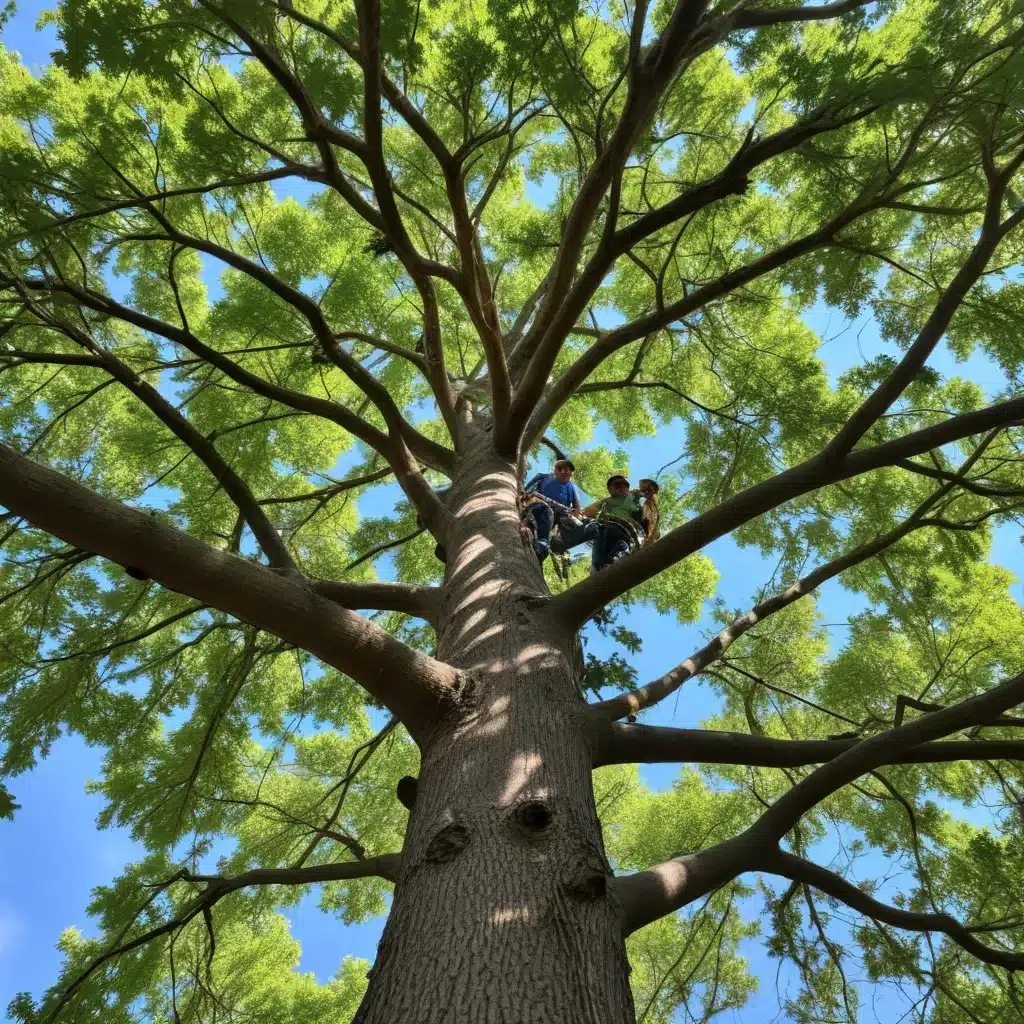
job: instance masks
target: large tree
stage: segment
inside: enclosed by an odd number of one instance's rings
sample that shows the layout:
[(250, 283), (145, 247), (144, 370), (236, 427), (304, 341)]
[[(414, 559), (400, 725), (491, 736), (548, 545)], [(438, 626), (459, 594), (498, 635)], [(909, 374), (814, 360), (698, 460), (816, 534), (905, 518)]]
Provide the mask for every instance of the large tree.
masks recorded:
[[(785, 1009), (793, 1020), (856, 1020), (858, 987), (848, 973), (904, 988), (915, 1019), (947, 1023), (1024, 1019), (1014, 972), (1024, 968), (1024, 742), (1012, 709), (1024, 701), (1024, 613), (989, 555), (993, 530), (1024, 508), (1021, 184), (1024, 144), (1024, 18), (1017, 0), (609, 0), (64, 0), (55, 16), (62, 48), (39, 80), (0, 53), (0, 499), (3, 771), (24, 772), (66, 730), (104, 747), (104, 823), (129, 824), (148, 853), (94, 899), (98, 936), (65, 935), (66, 968), (40, 1005), (19, 996), (19, 1020), (604, 1023), (708, 1018), (744, 1002), (753, 986), (740, 952), (760, 897), (770, 954), (790, 961), (802, 983)], [(578, 449), (579, 481), (594, 496), (623, 457), (611, 446), (644, 438), (652, 466), (664, 424), (682, 431), (684, 449), (662, 485), (663, 537), (593, 576), (577, 561), (563, 582), (523, 539), (516, 498), (528, 463)], [(717, 580), (703, 547), (727, 534), (776, 566), (748, 609), (715, 606), (720, 632), (661, 677), (636, 686), (628, 608), (641, 603), (694, 622)], [(324, 908), (353, 922), (390, 909), (373, 969), (350, 960), (326, 988), (299, 974), (280, 908), (321, 884)], [(883, 352), (832, 378), (804, 314), (819, 301), (878, 324)], [(637, 723), (636, 718), (699, 675), (720, 695), (720, 713), (701, 730)], [(831, 642), (814, 608), (816, 588), (838, 578), (851, 596), (847, 631)], [(1001, 381), (946, 378), (933, 367), (940, 344), (961, 357), (984, 350)], [(638, 762), (688, 764), (668, 794), (641, 786)], [(625, 646), (611, 654), (580, 646), (596, 628)], [(378, 518), (359, 517), (358, 504), (395, 495)], [(995, 808), (986, 825), (957, 813), (976, 802)]]

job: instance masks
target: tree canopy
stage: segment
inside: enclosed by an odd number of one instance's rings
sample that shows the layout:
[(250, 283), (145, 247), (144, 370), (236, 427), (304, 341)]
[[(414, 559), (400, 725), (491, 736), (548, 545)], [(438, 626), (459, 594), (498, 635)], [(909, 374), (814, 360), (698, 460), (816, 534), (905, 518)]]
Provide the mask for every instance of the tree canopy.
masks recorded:
[[(350, 1021), (360, 1008), (369, 964), (347, 958), (327, 986), (302, 973), (284, 912), (316, 885), (323, 911), (351, 924), (385, 913), (408, 818), (395, 787), (418, 771), (418, 746), (436, 709), (468, 683), (435, 654), (447, 569), (434, 553), (455, 530), (445, 497), (467, 462), (466, 424), (485, 422), (492, 453), (520, 469), (571, 453), (582, 489), (599, 497), (611, 471), (659, 472), (662, 538), (592, 577), (578, 558), (564, 581), (544, 562), (551, 615), (585, 634), (583, 692), (601, 723), (593, 781), (608, 857), (628, 896), (660, 871), (661, 903), (638, 901), (628, 946), (638, 1021), (737, 1019), (758, 985), (751, 950), (785, 965), (784, 1020), (869, 1020), (871, 999), (888, 999), (912, 1020), (949, 1024), (1023, 1020), (1024, 727), (1024, 612), (991, 550), (994, 532), (1024, 510), (1024, 288), (1019, 269), (1024, 252), (1024, 10), (1016, 0), (855, 0), (807, 5), (760, 0), (388, 0), (64, 0), (54, 14), (61, 46), (39, 79), (0, 48), (0, 662), (1, 816), (18, 821), (17, 780), (66, 732), (104, 749), (102, 825), (128, 825), (147, 855), (94, 894), (95, 935), (63, 934), (64, 971), (41, 1002), (21, 995), (10, 1010), (17, 1021)], [(665, 676), (645, 681), (632, 669), (639, 606), (707, 633), (688, 660), (665, 650)], [(719, 573), (704, 547), (727, 534), (770, 573), (749, 579), (747, 607), (716, 601)], [(809, 326), (822, 304), (877, 331), (877, 352), (862, 360)], [(719, 709), (703, 723), (663, 700), (698, 675)], [(850, 612), (842, 630), (827, 628), (815, 602), (821, 586), (841, 587)], [(669, 791), (648, 788), (637, 763), (682, 763)], [(964, 365), (956, 375), (935, 369), (942, 344)], [(658, 442), (670, 428), (684, 439), (681, 453)]]

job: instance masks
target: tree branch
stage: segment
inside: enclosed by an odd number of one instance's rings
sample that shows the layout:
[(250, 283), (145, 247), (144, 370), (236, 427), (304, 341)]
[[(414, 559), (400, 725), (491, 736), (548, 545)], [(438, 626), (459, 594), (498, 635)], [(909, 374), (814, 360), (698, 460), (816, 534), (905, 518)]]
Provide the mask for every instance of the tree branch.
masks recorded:
[(522, 341), (519, 354), (529, 361), (512, 404), (507, 422), (495, 434), (495, 450), (504, 457), (516, 458), (525, 427), (542, 392), (562, 344), (579, 312), (564, 313), (564, 301), (572, 288), (578, 262), (604, 197), (608, 194), (608, 206), (601, 245), (601, 261), (615, 231), (623, 169), (637, 138), (650, 125), (662, 96), (690, 54), (689, 46), (702, 23), (708, 0), (677, 0), (662, 32), (645, 50), (631, 46), (628, 58), (627, 89), (622, 111), (606, 144), (602, 145), (581, 183), (565, 223), (540, 310), (527, 336)]
[(926, 517), (926, 513), (954, 488), (979, 460), (999, 432), (992, 432), (975, 449), (955, 474), (927, 498), (897, 527), (820, 566), (784, 590), (757, 604), (746, 613), (736, 618), (713, 639), (665, 675), (637, 689), (591, 705), (590, 714), (598, 721), (615, 720), (638, 712), (659, 702), (676, 690), (682, 683), (703, 671), (725, 654), (734, 642), (760, 622), (803, 597), (812, 593), (824, 583), (851, 568), (884, 551), (914, 531), (928, 527), (947, 527), (946, 523)]
[[(553, 412), (545, 401), (545, 412), (541, 415), (537, 408), (564, 339), (617, 259), (642, 240), (681, 218), (694, 213), (726, 197), (744, 193), (749, 186), (749, 175), (756, 167), (822, 134), (861, 120), (879, 108), (877, 104), (844, 114), (847, 105), (829, 106), (813, 112), (796, 124), (755, 142), (748, 136), (724, 169), (712, 178), (689, 189), (668, 203), (637, 218), (626, 226), (607, 234), (567, 294), (559, 309), (551, 315), (543, 337), (533, 331), (522, 348), (522, 354), (532, 358), (514, 405), (516, 422), (527, 423), (527, 444), (549, 422)], [(570, 367), (577, 384), (582, 383), (596, 365), (589, 351), (579, 367)], [(615, 332), (614, 344), (626, 336), (620, 329)], [(562, 389), (560, 402), (564, 403), (569, 392)], [(662, 325), (654, 323), (642, 335)], [(686, 315), (680, 312), (665, 323)]]
[(835, 759), (821, 766), (799, 782), (778, 799), (748, 831), (779, 841), (805, 813), (841, 787), (880, 766), (891, 762), (892, 758), (914, 747), (981, 723), (1024, 702), (1024, 672), (984, 693), (861, 741)]
[(326, 580), (314, 580), (313, 586), (317, 593), (343, 607), (355, 610), (370, 609), (401, 611), (435, 624), (439, 613), (441, 588), (398, 583), (349, 583)]
[(749, 263), (726, 273), (677, 300), (612, 330), (602, 332), (598, 340), (573, 362), (543, 393), (543, 398), (535, 403), (525, 435), (526, 443), (530, 443), (546, 426), (571, 396), (603, 362), (622, 348), (675, 322), (681, 320), (712, 302), (801, 256), (827, 245), (837, 232), (873, 208), (871, 204), (853, 204), (817, 230), (800, 237)]
[[(353, 357), (335, 344), (337, 335), (328, 323), (319, 303), (299, 289), (291, 286), (267, 268), (226, 246), (180, 231), (153, 203), (145, 205), (147, 210), (166, 232), (166, 240), (181, 246), (211, 255), (256, 281), (298, 312), (305, 318), (325, 353), (376, 406), (387, 424), (396, 453), (407, 443), (413, 451), (431, 445), (406, 421), (387, 388)], [(160, 236), (132, 235), (135, 240), (163, 240)], [(112, 168), (128, 187), (135, 188), (116, 168)], [(172, 261), (170, 282), (174, 286)]]
[(835, 483), (992, 429), (1013, 425), (1024, 420), (1024, 396), (958, 416), (874, 447), (857, 450), (838, 460), (829, 460), (820, 453), (809, 460), (734, 495), (713, 508), (668, 533), (659, 540), (552, 598), (548, 608), (576, 629), (600, 608), (726, 533), (780, 505), (828, 484)]
[(905, 930), (920, 931), (935, 931), (945, 934), (964, 950), (983, 962), (1013, 971), (1024, 970), (1024, 953), (1017, 953), (988, 946), (976, 938), (970, 929), (948, 914), (929, 912), (912, 912), (881, 903), (863, 890), (839, 875), (807, 860), (784, 851), (779, 851), (757, 868), (815, 888), (874, 920)]
[(671, 859), (644, 871), (612, 879), (609, 889), (613, 899), (618, 903), (623, 936), (627, 936), (642, 927), (697, 900), (732, 880), (745, 871), (753, 870), (753, 852), (740, 836), (706, 848), (698, 853)]
[(837, 790), (911, 750), (1002, 713), (1024, 701), (1024, 672), (987, 692), (918, 719), (913, 722), (860, 741), (795, 784), (741, 834), (694, 855), (670, 859), (643, 872), (617, 879), (612, 889), (620, 903), (623, 929), (626, 934), (695, 900), (746, 871), (774, 870), (784, 856), (778, 845), (783, 836), (795, 826), (801, 817)]
[(97, 356), (80, 353), (60, 353), (32, 352), (12, 349), (0, 350), (0, 364), (7, 368), (27, 363), (33, 363), (59, 365), (79, 365), (100, 367), (104, 364)]
[[(595, 737), (594, 768), (612, 764), (645, 763), (681, 763), (747, 765), (760, 767), (789, 768), (828, 762), (865, 741), (858, 738), (791, 740), (731, 732), (664, 727), (614, 722), (599, 731)], [(964, 740), (926, 743), (904, 750), (895, 751), (883, 764), (925, 764), (983, 760), (1024, 760), (1024, 741), (1002, 740)]]
[(980, 483), (976, 480), (960, 479), (953, 473), (944, 471), (931, 466), (924, 465), (908, 460), (898, 460), (894, 465), (899, 468), (918, 475), (941, 481), (948, 481), (956, 479), (959, 486), (965, 490), (980, 496), (993, 497), (1019, 497), (1024, 496), (1024, 487), (998, 487)]
[(35, 526), (85, 551), (94, 552), (119, 564), (137, 567), (154, 580), (306, 650), (350, 676), (400, 717), (415, 737), (459, 698), (460, 675), (454, 670), (406, 646), (364, 618), (318, 595), (312, 587), (242, 558), (225, 553), (160, 522), (152, 516), (118, 504), (0, 444), (0, 504)]
[(260, 504), (274, 504), (297, 503), (312, 500), (322, 501), (340, 493), (383, 480), (394, 473), (391, 467), (380, 470), (334, 483), (329, 486), (301, 494), (282, 497), (271, 497), (260, 499)]
[(46, 1020), (54, 1021), (78, 988), (99, 968), (114, 958), (184, 926), (200, 914), (207, 914), (218, 901), (231, 892), (253, 885), (303, 885), (321, 882), (370, 877), (380, 877), (396, 882), (401, 855), (394, 853), (362, 860), (295, 868), (254, 869), (233, 877), (195, 875), (183, 870), (167, 882), (157, 886), (155, 895), (179, 881), (206, 884), (206, 890), (188, 904), (176, 917), (153, 928), (127, 942), (117, 941), (113, 947), (93, 960), (60, 995)]
[(848, 454), (870, 428), (891, 406), (921, 370), (944, 335), (954, 315), (965, 299), (969, 290), (984, 274), (990, 258), (1006, 234), (1006, 229), (1000, 222), (1000, 213), (1008, 179), (1003, 175), (997, 175), (990, 181), (980, 236), (951, 282), (942, 293), (925, 323), (901, 360), (852, 415), (824, 449), (826, 455), (832, 458)]
[(382, 73), (379, 0), (359, 0), (355, 5), (359, 30), (359, 44), (364, 83), (363, 121), (366, 138), (366, 164), (385, 226), (385, 232), (416, 287), (423, 305), (424, 325), (424, 348), (430, 372), (429, 379), (443, 419), (455, 437), (456, 431), (455, 397), (448, 379), (440, 330), (439, 309), (434, 286), (409, 236), (396, 203), (383, 148), (381, 93)]
[(272, 567), (281, 570), (298, 572), (296, 564), (277, 530), (257, 501), (245, 481), (219, 452), (212, 440), (206, 437), (153, 387), (111, 352), (98, 344), (90, 335), (71, 324), (53, 318), (32, 302), (32, 311), (56, 330), (61, 331), (92, 355), (108, 373), (138, 399), (181, 441), (186, 445), (207, 468), (234, 503), (249, 526)]
[(757, 10), (744, 10), (735, 17), (734, 24), (737, 29), (744, 30), (788, 23), (831, 19), (868, 6), (873, 0), (841, 0), (843, 1), (813, 6), (773, 8)]
[(289, 177), (297, 176), (295, 167), (286, 165), (248, 174), (223, 179), (204, 185), (168, 189), (127, 199), (112, 201), (101, 207), (63, 216), (26, 232), (16, 240), (31, 238), (38, 234), (117, 212), (188, 195), (203, 195), (216, 190), (276, 181)]
[[(259, 394), (291, 407), (332, 420), (387, 458), (405, 492), (431, 528), (443, 533), (448, 514), (415, 465), (411, 463), (402, 438), (396, 438), (377, 429), (357, 414), (337, 403), (283, 387), (254, 374), (200, 340), (187, 328), (170, 324), (118, 302), (101, 293), (67, 281), (0, 278), (0, 286), (21, 287), (34, 292), (58, 292), (69, 296), (82, 306), (110, 316), (181, 345), (228, 376)], [(454, 452), (423, 437), (422, 453), (431, 455), (429, 464), (450, 473), (454, 467)]]

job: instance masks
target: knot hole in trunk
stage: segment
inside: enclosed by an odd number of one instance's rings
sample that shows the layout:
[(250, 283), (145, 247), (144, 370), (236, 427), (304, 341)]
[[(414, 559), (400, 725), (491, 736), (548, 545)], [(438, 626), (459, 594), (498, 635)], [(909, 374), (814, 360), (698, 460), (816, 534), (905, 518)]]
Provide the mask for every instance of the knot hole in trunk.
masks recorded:
[(553, 816), (552, 810), (545, 802), (537, 800), (530, 800), (519, 804), (514, 813), (516, 823), (523, 834), (532, 839), (541, 837), (547, 832), (552, 822)]
[(592, 902), (603, 898), (607, 891), (608, 875), (604, 864), (600, 858), (590, 858), (579, 865), (566, 884), (566, 891), (571, 898), (583, 902)]

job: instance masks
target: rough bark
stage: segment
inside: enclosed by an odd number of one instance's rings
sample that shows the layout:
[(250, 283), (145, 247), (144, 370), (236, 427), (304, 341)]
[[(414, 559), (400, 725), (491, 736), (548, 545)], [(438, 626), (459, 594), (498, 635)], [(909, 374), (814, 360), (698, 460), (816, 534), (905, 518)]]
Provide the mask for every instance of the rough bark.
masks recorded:
[(438, 622), (438, 657), (472, 679), (463, 705), (421, 742), (422, 766), (392, 910), (381, 942), (360, 1021), (369, 1024), (410, 1020), (422, 1024), (537, 1021), (564, 1024), (626, 1024), (634, 1019), (618, 906), (608, 894), (609, 871), (590, 784), (592, 756), (578, 681), (575, 639), (543, 614), (545, 586), (533, 551), (521, 541), (516, 506), (516, 468), (488, 454), (489, 434), (483, 433), (468, 453), (463, 473), (454, 482), (450, 499), (455, 524), (447, 553), (446, 599)]

